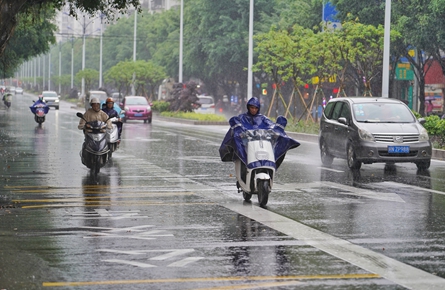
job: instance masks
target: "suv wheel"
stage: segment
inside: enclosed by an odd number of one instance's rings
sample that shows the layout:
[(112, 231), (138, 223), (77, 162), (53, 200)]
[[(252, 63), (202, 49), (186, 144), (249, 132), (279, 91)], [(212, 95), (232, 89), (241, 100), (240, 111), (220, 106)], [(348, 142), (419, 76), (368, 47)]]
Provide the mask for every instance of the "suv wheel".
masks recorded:
[(360, 169), (362, 164), (360, 161), (357, 161), (355, 152), (353, 148), (352, 144), (349, 143), (347, 147), (347, 163), (349, 168), (352, 169)]
[(424, 170), (429, 169), (431, 162), (430, 160), (426, 161), (422, 161), (418, 162), (415, 163), (418, 169), (420, 170)]
[(328, 152), (328, 149), (325, 141), (323, 140), (321, 140), (320, 145), (320, 154), (321, 160), (323, 165), (328, 166), (332, 165), (334, 157)]

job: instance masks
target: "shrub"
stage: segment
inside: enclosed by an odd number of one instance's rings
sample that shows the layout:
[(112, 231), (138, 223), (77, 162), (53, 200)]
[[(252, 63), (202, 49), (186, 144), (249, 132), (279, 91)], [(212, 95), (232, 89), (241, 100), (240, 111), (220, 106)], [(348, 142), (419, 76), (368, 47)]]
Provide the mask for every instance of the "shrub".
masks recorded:
[(165, 111), (161, 113), (161, 116), (168, 117), (179, 118), (192, 120), (203, 121), (222, 122), (227, 121), (225, 117), (221, 115), (211, 114), (202, 114), (191, 112), (184, 112), (178, 111), (180, 112), (173, 112)]
[(165, 101), (153, 101), (152, 104), (152, 109), (153, 111), (162, 112), (160, 113), (167, 111), (169, 107), (170, 103)]

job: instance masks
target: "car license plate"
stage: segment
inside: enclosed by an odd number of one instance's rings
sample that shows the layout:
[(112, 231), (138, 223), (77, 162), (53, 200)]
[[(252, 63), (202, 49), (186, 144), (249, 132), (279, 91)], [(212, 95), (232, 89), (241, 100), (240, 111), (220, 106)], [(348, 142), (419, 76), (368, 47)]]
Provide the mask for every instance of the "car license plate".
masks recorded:
[(136, 117), (142, 117), (143, 114), (141, 113), (137, 113), (133, 115)]
[(409, 153), (410, 151), (410, 147), (408, 146), (388, 146), (388, 153), (394, 153), (398, 154), (399, 153)]

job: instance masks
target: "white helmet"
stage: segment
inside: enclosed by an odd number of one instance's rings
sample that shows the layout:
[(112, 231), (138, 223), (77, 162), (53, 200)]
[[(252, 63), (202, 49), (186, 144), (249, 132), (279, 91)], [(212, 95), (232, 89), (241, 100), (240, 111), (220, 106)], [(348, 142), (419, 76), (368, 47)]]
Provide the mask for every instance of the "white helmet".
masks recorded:
[(90, 104), (97, 104), (95, 103), (100, 104), (100, 102), (99, 98), (93, 98), (90, 100)]

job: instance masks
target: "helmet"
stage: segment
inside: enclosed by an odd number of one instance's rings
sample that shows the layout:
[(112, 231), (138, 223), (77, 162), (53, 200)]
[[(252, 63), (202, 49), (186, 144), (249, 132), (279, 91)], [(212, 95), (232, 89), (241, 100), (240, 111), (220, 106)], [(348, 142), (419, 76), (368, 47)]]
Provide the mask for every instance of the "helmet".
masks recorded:
[(106, 99), (106, 103), (111, 103), (109, 102), (114, 103), (114, 100), (110, 97)]
[(100, 104), (100, 102), (99, 98), (93, 98), (90, 100), (90, 104), (97, 104), (95, 103)]

